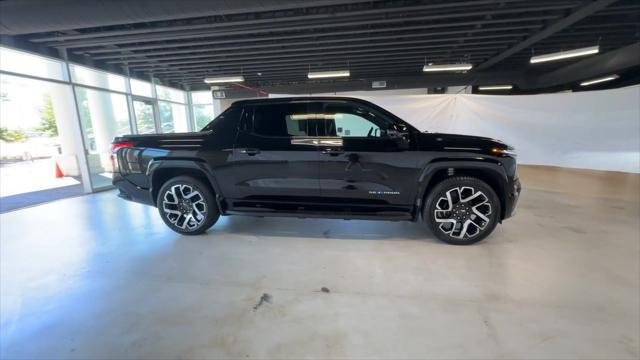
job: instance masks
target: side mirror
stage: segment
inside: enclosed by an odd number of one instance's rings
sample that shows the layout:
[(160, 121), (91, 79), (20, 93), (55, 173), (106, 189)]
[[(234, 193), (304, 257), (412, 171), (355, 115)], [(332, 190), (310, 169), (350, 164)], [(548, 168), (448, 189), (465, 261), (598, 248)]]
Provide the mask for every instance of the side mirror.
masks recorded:
[(394, 126), (399, 133), (404, 134), (408, 133), (408, 127), (404, 124), (395, 124)]

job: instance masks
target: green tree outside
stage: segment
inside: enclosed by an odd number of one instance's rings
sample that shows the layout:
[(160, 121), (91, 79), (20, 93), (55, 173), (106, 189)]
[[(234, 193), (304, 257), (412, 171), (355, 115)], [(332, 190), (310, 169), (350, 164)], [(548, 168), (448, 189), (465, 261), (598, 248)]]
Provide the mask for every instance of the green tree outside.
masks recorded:
[(18, 142), (25, 141), (27, 138), (26, 134), (22, 131), (18, 129), (14, 130), (7, 129), (6, 127), (0, 127), (0, 140), (10, 143), (13, 142)]
[(40, 125), (34, 130), (40, 131), (46, 134), (51, 137), (58, 136), (58, 130), (54, 111), (51, 97), (48, 95), (44, 95), (44, 104), (40, 111), (40, 116), (41, 120)]

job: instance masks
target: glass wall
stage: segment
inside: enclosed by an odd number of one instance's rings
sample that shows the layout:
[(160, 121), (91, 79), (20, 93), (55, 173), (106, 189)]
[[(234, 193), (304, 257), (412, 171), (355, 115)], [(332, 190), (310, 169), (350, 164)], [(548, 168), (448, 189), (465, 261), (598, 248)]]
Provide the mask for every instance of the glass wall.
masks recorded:
[[(74, 129), (78, 126), (71, 85), (10, 75), (1, 73), (0, 80), (0, 212), (36, 204), (49, 199), (61, 198), (60, 194), (79, 195), (84, 192), (81, 180), (80, 164), (78, 154), (81, 148), (81, 139)], [(40, 196), (22, 196), (37, 191)]]
[(191, 92), (192, 106), (193, 110), (194, 126), (194, 131), (199, 131), (211, 121), (215, 116), (213, 100), (212, 92), (208, 91), (198, 91), (196, 92)]
[(156, 90), (158, 99), (159, 119), (162, 133), (189, 132), (189, 123), (186, 103), (187, 99), (186, 93), (183, 91), (163, 86), (157, 85)]
[(64, 66), (64, 62), (8, 48), (0, 47), (0, 69), (5, 71), (24, 74), (31, 76), (64, 81), (68, 80), (65, 75)]
[(118, 75), (98, 70), (95, 70), (82, 66), (71, 64), (70, 69), (71, 78), (73, 82), (80, 84), (102, 88), (120, 92), (126, 92), (126, 82), (125, 77)]
[(131, 78), (133, 79), (130, 79), (131, 90), (132, 94), (136, 95), (150, 98), (153, 97), (152, 90), (152, 84), (149, 82), (147, 82), (135, 79)]
[(158, 101), (159, 109), (159, 116), (161, 127), (161, 133), (172, 133), (189, 132), (188, 125), (186, 105), (173, 103), (162, 101)]
[(111, 159), (111, 143), (115, 137), (132, 133), (129, 118), (129, 113), (126, 96), (122, 94), (112, 92), (90, 89), (77, 86), (76, 95), (84, 140), (87, 161), (92, 184), (94, 188), (101, 188), (111, 185), (111, 181), (113, 170)]
[[(57, 160), (63, 172), (88, 184), (84, 189), (100, 189), (111, 186), (112, 166), (110, 154), (113, 137), (134, 133), (141, 134), (186, 132), (200, 129), (214, 117), (214, 107), (211, 93), (207, 91), (190, 93), (177, 89), (145, 81), (15, 49), (0, 46), (0, 73), (2, 81), (2, 139), (0, 153), (4, 159), (9, 150), (6, 139), (36, 137), (34, 132), (44, 117), (50, 119), (54, 117), (40, 114), (53, 113), (57, 121), (49, 122), (50, 132), (58, 131), (59, 135), (52, 140), (58, 152)], [(69, 153), (72, 160), (62, 158)]]
[(163, 100), (175, 102), (184, 104), (186, 101), (186, 96), (185, 92), (180, 90), (167, 87), (159, 85), (157, 84), (156, 89), (158, 99)]
[(152, 101), (135, 99), (133, 102), (134, 113), (137, 131), (138, 134), (152, 134), (156, 133), (155, 119), (154, 112), (154, 102)]

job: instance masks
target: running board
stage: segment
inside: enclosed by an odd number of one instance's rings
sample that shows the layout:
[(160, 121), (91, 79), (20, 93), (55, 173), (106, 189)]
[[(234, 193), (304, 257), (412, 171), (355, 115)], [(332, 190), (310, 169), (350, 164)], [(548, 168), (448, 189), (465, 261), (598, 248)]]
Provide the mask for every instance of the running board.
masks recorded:
[(412, 221), (413, 217), (411, 213), (403, 212), (388, 212), (366, 213), (332, 212), (322, 212), (304, 211), (294, 212), (268, 211), (256, 211), (256, 209), (246, 210), (235, 209), (226, 211), (224, 215), (239, 215), (263, 217), (274, 217), (305, 218), (321, 218), (332, 219), (355, 220), (374, 220), (397, 221)]

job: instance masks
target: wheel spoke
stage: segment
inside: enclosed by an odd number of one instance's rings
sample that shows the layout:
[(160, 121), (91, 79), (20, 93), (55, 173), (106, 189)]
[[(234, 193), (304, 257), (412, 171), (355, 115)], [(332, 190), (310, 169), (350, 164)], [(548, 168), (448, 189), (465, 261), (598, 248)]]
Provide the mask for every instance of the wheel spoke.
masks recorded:
[(462, 239), (467, 233), (467, 229), (469, 225), (470, 221), (471, 220), (466, 220), (462, 226), (462, 230), (461, 228), (459, 235), (456, 237), (458, 237)]
[(483, 193), (478, 191), (469, 197), (466, 198), (460, 201), (463, 203), (466, 203), (476, 198), (484, 195)]
[(451, 219), (447, 220), (443, 220), (439, 227), (439, 229), (447, 234), (449, 234), (454, 230), (457, 223), (455, 220)]
[(199, 221), (205, 218), (204, 212), (207, 210), (200, 211), (197, 207), (197, 204), (193, 204), (192, 206), (193, 210), (192, 215), (194, 211), (195, 213), (195, 218)]
[(180, 216), (182, 213), (176, 210), (173, 210), (165, 208), (164, 211), (169, 214), (174, 214)]
[(435, 210), (435, 217), (436, 221), (440, 222), (445, 221), (450, 219), (450, 211), (446, 210)]
[(179, 185), (179, 190), (181, 197), (181, 199), (185, 199), (188, 193), (189, 194), (191, 191), (191, 187), (187, 185), (181, 185), (180, 187)]
[[(479, 211), (478, 211), (477, 207), (474, 207), (472, 210), (474, 214), (481, 218), (483, 221), (488, 222), (489, 222), (489, 218), (483, 214)], [(488, 214), (490, 214), (491, 213), (490, 206), (489, 209)]]
[(200, 193), (196, 191), (192, 191), (183, 197), (186, 199), (190, 199), (189, 200), (193, 197), (196, 196), (200, 196)]
[[(185, 218), (183, 225), (183, 228), (187, 227), (191, 229), (198, 225), (197, 224), (197, 223), (193, 217), (193, 215), (192, 214), (188, 214)], [(190, 225), (190, 223), (193, 219), (195, 223), (194, 225)]]
[[(178, 202), (177, 196), (175, 192), (175, 187), (173, 187), (166, 193), (165, 194), (164, 199), (164, 203), (169, 204), (177, 204)], [(171, 197), (171, 200), (168, 198)]]

